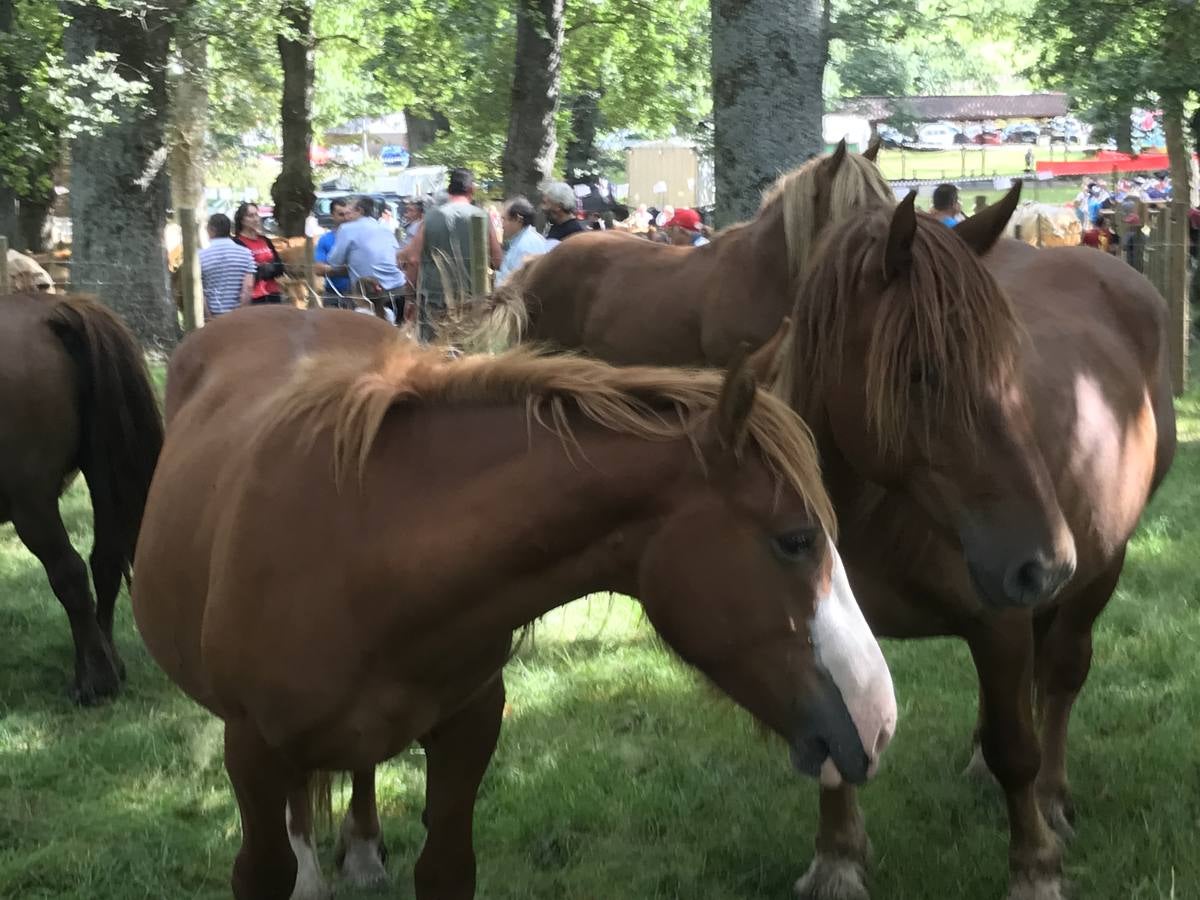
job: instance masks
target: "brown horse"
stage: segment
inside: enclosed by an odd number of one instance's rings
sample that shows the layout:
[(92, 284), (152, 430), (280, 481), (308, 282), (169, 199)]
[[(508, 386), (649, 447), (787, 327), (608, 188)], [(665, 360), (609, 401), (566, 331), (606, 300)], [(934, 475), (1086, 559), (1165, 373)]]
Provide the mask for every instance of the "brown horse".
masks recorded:
[[(0, 297), (0, 521), (12, 521), (21, 540), (44, 566), (53, 591), (67, 612), (75, 645), (75, 674), (70, 693), (76, 702), (87, 705), (117, 694), (123, 671), (112, 637), (114, 607), (123, 574), (128, 576), (147, 492), (163, 438), (160, 414), (140, 348), (118, 318), (99, 304), (83, 298), (38, 293)], [(77, 471), (82, 471), (90, 491), (94, 515), (94, 543), (89, 562), (97, 600), (93, 606), (87, 567), (71, 544), (58, 510), (58, 497)]]
[(315, 770), (351, 770), (357, 774), (340, 857), (349, 878), (367, 881), (383, 872), (371, 769), (417, 740), (427, 757), (426, 845), (415, 868), (419, 900), (471, 898), (476, 884), (471, 825), (476, 793), (495, 746), (505, 697), (501, 677), (513, 630), (572, 598), (603, 589), (634, 594), (667, 644), (789, 744), (796, 768), (829, 784), (867, 779), (894, 728), (895, 706), (886, 664), (856, 605), (828, 534), (832, 518), (807, 429), (781, 401), (754, 388), (763, 357), (736, 363), (727, 374), (615, 368), (587, 360), (515, 354), (450, 361), (413, 345), (377, 319), (344, 312), (252, 309), (229, 316), (188, 337), (172, 359), (168, 380), (168, 433), (138, 550), (133, 603), (138, 626), (155, 659), (188, 694), (225, 720), (225, 761), (242, 815), (243, 841), (232, 876), (238, 900), (327, 897), (310, 841), (306, 782)]
[(853, 211), (865, 194), (878, 203), (895, 197), (889, 187), (876, 185), (874, 164), (866, 156), (846, 155), (844, 142), (833, 156), (817, 159), (781, 178), (766, 196), (756, 219), (721, 231), (709, 245), (696, 248), (669, 246), (614, 232), (592, 232), (576, 236), (525, 264), (489, 301), (490, 310), (474, 343), (480, 350), (509, 345), (517, 339), (584, 351), (606, 361), (622, 364), (652, 361), (660, 365), (725, 365), (741, 341), (757, 347), (769, 340), (791, 309), (801, 272), (821, 227)]
[[(1011, 832), (1012, 897), (1058, 898), (1062, 853), (1051, 827), (1071, 831), (1065, 757), (1068, 716), (1091, 663), (1091, 626), (1115, 589), (1127, 542), (1148, 499), (1169, 468), (1175, 448), (1174, 415), (1165, 367), (1165, 305), (1150, 284), (1118, 261), (1077, 249), (1036, 250), (998, 237), (1017, 202), (1019, 185), (1004, 200), (951, 230), (913, 211), (913, 199), (873, 210), (887, 183), (857, 158), (836, 154), (812, 170), (836, 183), (838, 155), (864, 190), (839, 194), (841, 217), (814, 208), (804, 221), (831, 219), (796, 290), (794, 342), (780, 390), (815, 429), (829, 490), (844, 530), (844, 553), (852, 582), (876, 633), (907, 637), (952, 633), (968, 640), (980, 678), (979, 750), (1007, 794)], [(611, 258), (626, 245), (572, 240), (573, 256), (558, 247), (527, 270), (531, 335), (621, 362), (721, 361), (725, 338), (697, 341), (668, 314), (657, 331), (652, 297), (670, 294), (685, 279), (640, 250), (621, 266)], [(799, 886), (804, 897), (862, 896), (866, 837), (849, 788), (823, 797), (817, 862)], [(751, 269), (752, 256), (739, 251), (742, 269), (711, 275), (711, 283), (744, 306), (744, 319), (759, 334), (786, 301), (754, 292), (768, 277)], [(769, 202), (756, 221), (717, 238), (713, 248), (770, 220)], [(778, 248), (759, 257), (775, 266), (774, 283), (783, 285)], [(687, 282), (697, 310), (717, 301)], [(777, 223), (765, 246), (779, 248), (787, 232)], [(1040, 748), (1032, 701), (1036, 683), (1041, 715)], [(537, 322), (577, 323), (549, 335)], [(522, 297), (510, 295), (500, 305), (520, 309)], [(806, 196), (830, 196), (829, 188), (814, 187)]]

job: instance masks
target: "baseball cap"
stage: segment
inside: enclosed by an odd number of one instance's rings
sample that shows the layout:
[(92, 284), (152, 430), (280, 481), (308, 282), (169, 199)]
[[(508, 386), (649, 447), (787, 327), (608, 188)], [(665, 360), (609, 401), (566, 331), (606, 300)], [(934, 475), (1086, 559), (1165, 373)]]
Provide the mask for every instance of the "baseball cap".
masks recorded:
[(689, 231), (695, 232), (699, 230), (700, 220), (700, 216), (695, 210), (688, 208), (681, 208), (676, 210), (672, 218), (666, 223), (666, 227), (677, 226)]

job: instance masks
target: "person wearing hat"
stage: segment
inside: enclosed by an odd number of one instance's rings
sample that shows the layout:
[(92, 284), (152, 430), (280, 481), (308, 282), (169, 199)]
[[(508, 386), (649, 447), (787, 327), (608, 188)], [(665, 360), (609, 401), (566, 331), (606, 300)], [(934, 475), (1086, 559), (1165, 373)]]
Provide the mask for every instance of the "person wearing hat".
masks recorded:
[(709, 243), (708, 239), (703, 236), (700, 230), (701, 222), (699, 214), (695, 210), (688, 208), (676, 209), (671, 218), (667, 221), (665, 226), (673, 244), (681, 246), (701, 246)]

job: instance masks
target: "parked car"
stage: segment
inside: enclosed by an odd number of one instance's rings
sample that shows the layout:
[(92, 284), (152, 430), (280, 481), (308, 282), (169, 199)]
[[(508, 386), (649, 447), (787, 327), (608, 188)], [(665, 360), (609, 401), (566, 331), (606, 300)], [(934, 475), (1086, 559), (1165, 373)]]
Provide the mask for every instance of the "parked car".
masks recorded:
[(1003, 136), (1000, 132), (991, 130), (984, 130), (974, 137), (974, 143), (978, 145), (999, 145), (1003, 143)]
[(898, 149), (916, 142), (914, 137), (905, 134), (896, 128), (886, 125), (878, 125), (877, 132), (885, 148)]
[(928, 145), (943, 147), (952, 147), (956, 142), (956, 136), (961, 133), (951, 125), (944, 123), (928, 123), (920, 127), (917, 132), (918, 143)]
[(1008, 126), (1002, 131), (1003, 140), (1007, 143), (1036, 144), (1040, 135), (1040, 129), (1031, 123), (1021, 123)]

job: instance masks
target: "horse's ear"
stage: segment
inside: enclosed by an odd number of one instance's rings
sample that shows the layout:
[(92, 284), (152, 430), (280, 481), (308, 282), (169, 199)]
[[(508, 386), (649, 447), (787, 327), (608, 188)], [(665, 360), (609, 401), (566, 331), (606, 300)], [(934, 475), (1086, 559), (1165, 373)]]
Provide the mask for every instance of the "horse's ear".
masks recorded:
[(835, 173), (839, 170), (847, 155), (848, 151), (846, 138), (842, 138), (829, 158), (829, 166), (831, 173)]
[(882, 144), (882, 139), (877, 132), (871, 136), (867, 149), (862, 153), (863, 158), (873, 163), (877, 162), (877, 157)]
[(1003, 233), (1018, 204), (1022, 186), (1021, 180), (1015, 179), (1011, 188), (1002, 199), (956, 225), (954, 231), (979, 255), (984, 255), (992, 248)]
[(902, 274), (907, 272), (911, 266), (913, 258), (912, 248), (917, 226), (915, 203), (917, 191), (912, 189), (894, 210), (890, 226), (884, 258), (884, 275), (885, 283), (889, 283)]
[(770, 385), (774, 383), (779, 372), (782, 361), (782, 349), (790, 333), (792, 322), (790, 317), (785, 317), (780, 326), (772, 337), (750, 355), (747, 361), (747, 366), (754, 376), (757, 383), (763, 385)]
[(748, 346), (742, 342), (735, 352), (727, 371), (715, 411), (715, 421), (717, 437), (722, 447), (739, 456), (748, 430), (750, 416), (756, 398), (757, 382), (750, 364)]

